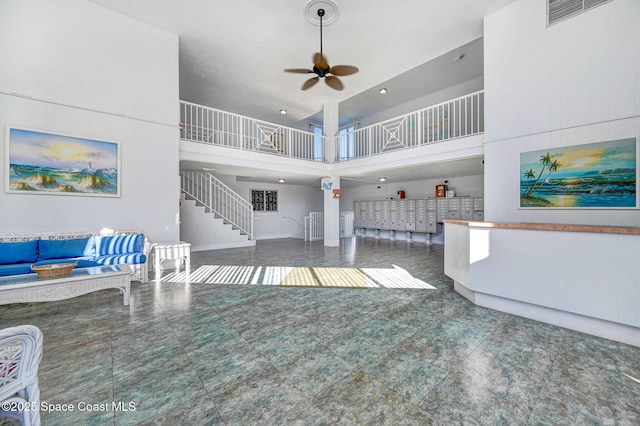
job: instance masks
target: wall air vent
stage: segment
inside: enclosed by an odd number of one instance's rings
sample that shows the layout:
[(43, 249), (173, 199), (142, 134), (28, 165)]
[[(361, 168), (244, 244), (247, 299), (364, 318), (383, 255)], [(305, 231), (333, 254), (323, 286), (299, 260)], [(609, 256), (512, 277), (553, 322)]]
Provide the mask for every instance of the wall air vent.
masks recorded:
[(614, 0), (547, 0), (547, 9), (548, 27), (561, 21), (579, 14), (601, 5)]

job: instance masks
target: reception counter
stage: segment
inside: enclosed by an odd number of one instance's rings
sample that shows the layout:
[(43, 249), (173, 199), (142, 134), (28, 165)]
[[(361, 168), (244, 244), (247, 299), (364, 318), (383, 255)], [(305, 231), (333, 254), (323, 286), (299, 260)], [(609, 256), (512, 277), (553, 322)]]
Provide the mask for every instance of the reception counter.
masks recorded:
[(634, 345), (640, 347), (640, 228), (630, 227), (529, 223), (500, 223), (446, 220), (444, 233), (445, 253), (444, 269), (446, 275), (453, 279), (455, 291), (475, 304)]

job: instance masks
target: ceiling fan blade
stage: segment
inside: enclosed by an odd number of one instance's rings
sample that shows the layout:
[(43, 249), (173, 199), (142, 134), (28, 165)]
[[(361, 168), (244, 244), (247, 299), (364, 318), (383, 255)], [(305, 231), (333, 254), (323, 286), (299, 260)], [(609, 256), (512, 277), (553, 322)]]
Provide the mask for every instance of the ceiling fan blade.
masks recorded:
[(327, 58), (323, 54), (318, 52), (314, 54), (313, 58), (313, 62), (316, 67), (321, 68), (329, 68), (328, 62)]
[(308, 73), (313, 73), (314, 71), (309, 69), (299, 68), (295, 68), (291, 69), (284, 69), (284, 72), (297, 73), (305, 74)]
[(337, 76), (345, 76), (357, 73), (359, 70), (358, 68), (354, 66), (344, 65), (336, 65), (338, 66), (331, 67), (329, 72), (334, 75)]
[(301, 89), (304, 90), (306, 90), (313, 86), (318, 82), (320, 78), (318, 77), (315, 77), (311, 78), (304, 83)]
[(327, 85), (336, 90), (342, 90), (345, 88), (344, 87), (341, 81), (337, 77), (333, 76), (326, 76), (325, 79)]

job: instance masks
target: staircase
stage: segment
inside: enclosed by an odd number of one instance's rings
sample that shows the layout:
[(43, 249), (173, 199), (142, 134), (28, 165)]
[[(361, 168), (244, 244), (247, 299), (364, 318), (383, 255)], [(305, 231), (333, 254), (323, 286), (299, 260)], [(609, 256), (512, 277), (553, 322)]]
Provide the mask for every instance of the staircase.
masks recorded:
[(208, 173), (188, 171), (183, 171), (181, 175), (181, 186), (182, 200), (180, 212), (181, 220), (181, 239), (191, 242), (193, 251), (233, 247), (252, 246), (256, 244), (253, 235), (253, 209), (251, 204), (214, 176)]

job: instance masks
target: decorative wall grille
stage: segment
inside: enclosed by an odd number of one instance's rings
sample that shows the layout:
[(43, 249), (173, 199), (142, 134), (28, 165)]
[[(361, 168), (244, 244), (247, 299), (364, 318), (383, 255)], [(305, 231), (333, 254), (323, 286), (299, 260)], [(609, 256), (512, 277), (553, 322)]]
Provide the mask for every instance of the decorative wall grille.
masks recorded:
[(253, 206), (253, 211), (270, 211), (274, 212), (278, 211), (278, 201), (277, 190), (251, 190), (251, 202)]
[(548, 27), (561, 21), (582, 13), (588, 10), (609, 2), (614, 0), (547, 0), (547, 9)]

